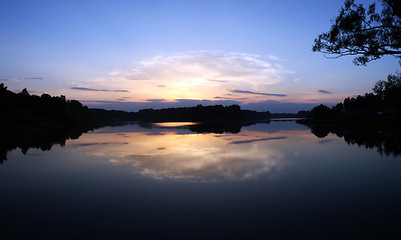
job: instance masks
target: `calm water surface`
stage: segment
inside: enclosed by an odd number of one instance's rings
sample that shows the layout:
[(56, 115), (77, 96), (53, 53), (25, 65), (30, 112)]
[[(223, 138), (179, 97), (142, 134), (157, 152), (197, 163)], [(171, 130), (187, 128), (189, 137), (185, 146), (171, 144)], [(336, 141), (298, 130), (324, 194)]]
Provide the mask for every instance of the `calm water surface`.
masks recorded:
[(163, 238), (172, 237), (190, 239), (384, 239), (401, 239), (401, 157), (394, 154), (384, 155), (379, 153), (375, 147), (371, 148), (350, 144), (333, 134), (319, 139), (306, 127), (291, 121), (274, 121), (267, 124), (258, 124), (244, 127), (237, 133), (194, 133), (189, 126), (176, 126), (172, 123), (142, 126), (135, 124), (116, 127), (106, 127), (84, 134), (76, 140), (68, 140), (64, 146), (54, 145), (49, 152), (31, 148), (24, 155), (19, 148), (8, 152), (7, 159), (0, 167), (0, 230), (5, 239), (51, 238), (56, 239), (135, 239)]

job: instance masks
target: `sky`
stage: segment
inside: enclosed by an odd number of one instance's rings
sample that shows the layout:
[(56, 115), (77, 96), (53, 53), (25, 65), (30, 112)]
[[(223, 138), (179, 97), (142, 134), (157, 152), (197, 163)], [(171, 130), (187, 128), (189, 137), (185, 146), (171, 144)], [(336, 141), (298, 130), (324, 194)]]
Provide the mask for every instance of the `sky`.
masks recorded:
[[(67, 99), (75, 99), (90, 107), (131, 111), (147, 108), (183, 107), (196, 105), (239, 104), (242, 109), (276, 112), (296, 112), (300, 110), (308, 110), (321, 103), (331, 105), (342, 101), (346, 97), (370, 92), (375, 82), (386, 79), (387, 75), (398, 71), (400, 66), (396, 58), (389, 56), (359, 67), (352, 63), (353, 57), (330, 59), (319, 53), (312, 52), (313, 41), (320, 34), (329, 30), (331, 21), (338, 13), (344, 1), (340, 0), (285, 0), (281, 1), (259, 0), (103, 0), (91, 1), (1, 0), (0, 7), (2, 14), (0, 21), (0, 81), (13, 91), (18, 92), (25, 88), (32, 94), (39, 95), (46, 93), (56, 96), (65, 95)], [(364, 5), (373, 1), (365, 0)]]

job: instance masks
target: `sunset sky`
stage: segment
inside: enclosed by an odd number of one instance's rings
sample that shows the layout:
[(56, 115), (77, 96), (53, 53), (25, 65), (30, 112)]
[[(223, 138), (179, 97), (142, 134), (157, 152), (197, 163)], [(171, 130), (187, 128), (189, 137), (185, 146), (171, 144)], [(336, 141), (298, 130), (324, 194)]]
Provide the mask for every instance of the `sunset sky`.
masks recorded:
[[(328, 59), (322, 54), (311, 51), (314, 39), (321, 33), (329, 30), (331, 21), (337, 14), (344, 0), (287, 0), (281, 1), (259, 0), (181, 0), (140, 0), (81, 1), (3, 0), (0, 4), (2, 15), (0, 19), (0, 79), (10, 90), (18, 92), (25, 88), (32, 94), (64, 95), (69, 99), (75, 99), (91, 107), (136, 111), (143, 108), (156, 108), (219, 104), (227, 105), (238, 104), (244, 109), (277, 112), (294, 112), (312, 107), (320, 103), (331, 104), (339, 102), (346, 97), (369, 92), (376, 81), (385, 79), (388, 74), (397, 72), (400, 66), (395, 57), (385, 57), (366, 66), (354, 66), (351, 57)], [(364, 5), (373, 1), (363, 1)]]

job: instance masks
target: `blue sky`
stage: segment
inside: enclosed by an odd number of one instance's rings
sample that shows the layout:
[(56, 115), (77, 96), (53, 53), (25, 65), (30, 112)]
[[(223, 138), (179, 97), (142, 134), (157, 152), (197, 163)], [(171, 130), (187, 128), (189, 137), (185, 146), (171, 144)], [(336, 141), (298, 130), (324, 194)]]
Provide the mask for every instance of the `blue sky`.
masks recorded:
[(330, 104), (340, 102), (345, 98), (370, 91), (376, 81), (385, 79), (388, 74), (396, 72), (399, 68), (398, 60), (393, 57), (385, 57), (366, 66), (354, 66), (351, 56), (338, 59), (327, 59), (320, 53), (313, 53), (311, 49), (315, 38), (330, 28), (330, 19), (334, 18), (343, 4), (342, 0), (279, 1), (233, 0), (175, 1), (171, 0), (115, 1), (34, 1), (2, 0), (0, 4), (2, 15), (0, 19), (0, 79), (9, 89), (17, 92), (26, 87), (31, 94), (48, 93), (54, 95), (64, 95), (69, 99), (79, 100), (88, 106), (133, 111), (143, 108), (156, 108), (205, 104), (239, 104), (245, 109), (276, 112), (292, 112), (310, 108), (320, 103)]

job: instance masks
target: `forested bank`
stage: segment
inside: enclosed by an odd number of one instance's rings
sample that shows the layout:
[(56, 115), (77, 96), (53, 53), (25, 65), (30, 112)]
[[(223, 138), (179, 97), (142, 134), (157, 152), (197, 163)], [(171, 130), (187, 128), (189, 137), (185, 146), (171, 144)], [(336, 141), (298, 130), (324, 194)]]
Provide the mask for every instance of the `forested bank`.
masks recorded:
[(312, 109), (307, 119), (301, 122), (318, 122), (343, 123), (367, 124), (398, 125), (401, 121), (401, 74), (397, 74), (395, 75), (389, 75), (386, 81), (378, 81), (373, 88), (373, 92), (358, 96), (345, 98), (343, 102), (337, 104), (331, 108), (321, 104)]
[(0, 85), (0, 109), (2, 117), (0, 121), (1, 125), (39, 124), (78, 125), (87, 124), (91, 125), (96, 124), (113, 123), (121, 121), (140, 121), (147, 122), (170, 121), (186, 121), (209, 122), (234, 122), (238, 123), (256, 121), (267, 121), (271, 116), (270, 112), (259, 112), (247, 110), (241, 110), (239, 105), (224, 106), (220, 105), (208, 106), (198, 105), (194, 107), (190, 107), (159, 109), (144, 109), (137, 112), (128, 112), (115, 110), (93, 109), (83, 106), (78, 100), (67, 100), (65, 96), (51, 96), (47, 93), (40, 96), (32, 95), (25, 89), (19, 93), (15, 93), (9, 90), (2, 82)]
[(51, 96), (48, 94), (43, 94), (40, 96), (32, 95), (25, 89), (19, 93), (15, 93), (9, 90), (2, 82), (0, 85), (0, 107), (1, 117), (0, 122), (2, 125), (9, 124), (61, 124), (65, 125), (102, 123), (107, 121), (120, 120), (132, 120), (135, 114), (122, 111), (109, 111), (101, 109), (90, 109), (79, 102), (75, 100), (67, 100), (65, 96)]

